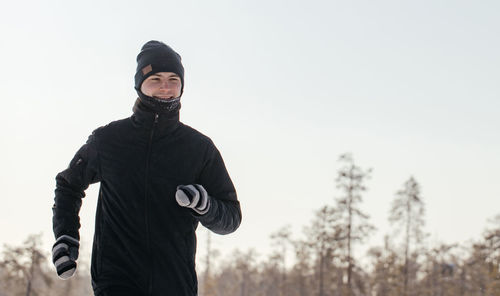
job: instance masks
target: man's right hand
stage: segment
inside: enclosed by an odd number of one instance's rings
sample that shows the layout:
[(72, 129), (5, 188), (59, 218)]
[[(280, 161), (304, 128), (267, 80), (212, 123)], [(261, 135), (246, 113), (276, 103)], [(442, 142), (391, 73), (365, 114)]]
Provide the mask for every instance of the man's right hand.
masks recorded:
[(68, 235), (63, 235), (58, 238), (53, 246), (52, 253), (52, 260), (56, 268), (57, 273), (60, 278), (64, 279), (68, 279), (75, 273), (77, 266), (76, 259), (77, 261), (79, 250), (79, 240), (72, 237)]

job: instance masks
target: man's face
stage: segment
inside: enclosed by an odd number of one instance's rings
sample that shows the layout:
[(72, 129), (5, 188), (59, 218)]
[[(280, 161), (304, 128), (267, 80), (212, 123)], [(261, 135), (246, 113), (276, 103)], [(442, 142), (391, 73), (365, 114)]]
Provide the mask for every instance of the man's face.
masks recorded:
[(152, 75), (145, 79), (141, 86), (141, 92), (147, 96), (154, 97), (160, 99), (166, 100), (176, 98), (180, 96), (181, 92), (181, 82), (180, 77), (176, 74), (172, 72), (159, 72)]

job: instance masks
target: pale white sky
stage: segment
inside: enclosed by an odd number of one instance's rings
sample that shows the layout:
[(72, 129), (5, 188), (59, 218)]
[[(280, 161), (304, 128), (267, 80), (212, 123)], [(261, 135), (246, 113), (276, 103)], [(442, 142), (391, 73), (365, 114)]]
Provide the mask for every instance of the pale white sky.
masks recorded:
[[(136, 56), (143, 43), (151, 39), (163, 40), (181, 54), (186, 71), (181, 120), (210, 136), (221, 151), (239, 194), (243, 212), (243, 223), (236, 233), (226, 236), (214, 236), (214, 246), (225, 253), (237, 248), (245, 250), (251, 247), (264, 254), (270, 250), (269, 234), (289, 223), (297, 237), (313, 217), (313, 212), (339, 195), (334, 184), (338, 155), (351, 151), (358, 165), (375, 169), (362, 206), (378, 229), (369, 244), (381, 244), (381, 237), (389, 231), (387, 220), (390, 205), (395, 193), (412, 174), (421, 185), (427, 209), (427, 230), (435, 241), (462, 242), (479, 237), (488, 219), (500, 213), (500, 84), (500, 4), (496, 1), (245, 1), (51, 1), (3, 1), (0, 8), (0, 53), (3, 69), (0, 73), (0, 92), (3, 97), (3, 114), (0, 118), (1, 147), (0, 194), (0, 243), (19, 244), (31, 233), (43, 232), (48, 249), (52, 243), (51, 216), (55, 175), (66, 167), (74, 154), (94, 129), (111, 121), (129, 116), (136, 96), (133, 87)], [(82, 240), (90, 247), (98, 186), (91, 186), (82, 209)], [(200, 231), (199, 253), (203, 255), (205, 231)]]

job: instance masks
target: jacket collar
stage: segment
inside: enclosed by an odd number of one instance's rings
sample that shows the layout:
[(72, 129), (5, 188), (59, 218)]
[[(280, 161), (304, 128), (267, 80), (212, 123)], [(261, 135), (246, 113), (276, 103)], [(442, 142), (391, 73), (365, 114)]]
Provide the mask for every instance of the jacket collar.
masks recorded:
[(161, 134), (167, 133), (173, 131), (180, 124), (179, 117), (179, 110), (174, 111), (170, 112), (157, 113), (150, 109), (138, 98), (135, 103), (133, 109), (133, 114), (131, 118), (135, 126), (136, 125), (148, 129), (155, 127)]

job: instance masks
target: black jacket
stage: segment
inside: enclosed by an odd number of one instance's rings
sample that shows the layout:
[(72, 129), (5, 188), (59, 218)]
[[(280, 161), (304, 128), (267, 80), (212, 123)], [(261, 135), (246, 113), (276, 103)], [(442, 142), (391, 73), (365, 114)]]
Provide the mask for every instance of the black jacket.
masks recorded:
[[(116, 121), (95, 130), (70, 163), (70, 167), (56, 176), (55, 204), (53, 210), (53, 229), (56, 237), (66, 234), (79, 238), (79, 212), (84, 192), (91, 183), (100, 182), (91, 265), (92, 283), (96, 294), (105, 289), (118, 286), (126, 287), (138, 295), (197, 295), (197, 280), (195, 271), (196, 233), (198, 222), (218, 234), (226, 234), (237, 230), (241, 220), (241, 210), (234, 187), (219, 152), (210, 139), (192, 128), (180, 122), (178, 112), (170, 115), (152, 113), (136, 104), (133, 115), (129, 118)], [(176, 186), (201, 183), (211, 197), (211, 209), (203, 216), (196, 215), (191, 209), (179, 207), (175, 199)]]

